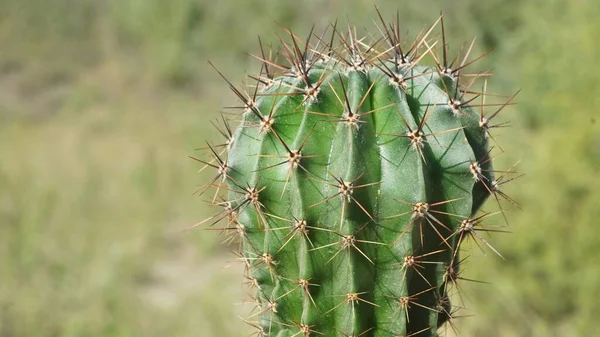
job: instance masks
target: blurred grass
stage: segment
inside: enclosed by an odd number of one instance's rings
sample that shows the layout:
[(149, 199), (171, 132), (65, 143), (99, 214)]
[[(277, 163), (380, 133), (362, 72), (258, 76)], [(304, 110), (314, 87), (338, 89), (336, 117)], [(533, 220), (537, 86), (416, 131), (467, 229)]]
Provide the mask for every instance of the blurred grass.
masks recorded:
[[(305, 35), (313, 23), (323, 27), (327, 22), (348, 15), (357, 25), (371, 28), (374, 12), (371, 1), (293, 1), (121, 0), (0, 0), (0, 336), (245, 336), (247, 328), (234, 316), (245, 310), (233, 305), (242, 301), (241, 275), (230, 254), (218, 245), (216, 234), (181, 230), (206, 216), (208, 210), (191, 194), (199, 181), (194, 163), (187, 158), (205, 139), (218, 137), (208, 122), (232, 97), (205, 61), (211, 58), (234, 82), (242, 81), (245, 69), (256, 69), (243, 52), (256, 52), (256, 36), (275, 42), (278, 22)], [(461, 321), (462, 336), (592, 336), (600, 333), (594, 321), (600, 313), (600, 231), (595, 227), (600, 216), (600, 112), (600, 66), (597, 61), (600, 9), (594, 0), (560, 1), (426, 1), (402, 3), (400, 15), (407, 28), (417, 32), (444, 10), (454, 42), (460, 43), (476, 35), (478, 52), (494, 47), (495, 52), (477, 67), (492, 67), (498, 76), (490, 83), (494, 92), (511, 93), (520, 87), (519, 106), (504, 113), (516, 127), (502, 130), (497, 137), (507, 152), (498, 158), (504, 168), (521, 159), (519, 169), (528, 174), (508, 189), (525, 210), (508, 212), (512, 233), (491, 238), (510, 262), (505, 263), (491, 255), (471, 257), (466, 276), (492, 282), (488, 285), (463, 284), (469, 307), (478, 316)], [(401, 3), (380, 1), (384, 14), (395, 10)]]

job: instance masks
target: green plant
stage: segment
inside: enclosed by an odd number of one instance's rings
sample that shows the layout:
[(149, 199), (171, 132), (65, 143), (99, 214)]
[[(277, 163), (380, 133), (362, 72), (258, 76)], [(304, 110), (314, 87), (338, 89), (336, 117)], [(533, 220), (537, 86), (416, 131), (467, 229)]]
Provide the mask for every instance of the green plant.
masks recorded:
[[(227, 140), (222, 145), (209, 145), (210, 160), (196, 159), (205, 166), (217, 169), (217, 176), (199, 190), (200, 195), (215, 186), (210, 202), (223, 208), (220, 213), (197, 224), (225, 222), (226, 242), (239, 242), (239, 258), (245, 263), (247, 284), (256, 290), (251, 299), (257, 307), (248, 320), (260, 336), (435, 336), (439, 327), (455, 318), (449, 297), (457, 288), (460, 264), (459, 247), (470, 237), (500, 255), (479, 233), (486, 231), (481, 222), (495, 213), (477, 213), (488, 196), (509, 199), (499, 187), (512, 179), (510, 170), (495, 178), (489, 144), (490, 129), (504, 125), (491, 122), (513, 99), (485, 111), (485, 87), (478, 93), (471, 89), (477, 79), (489, 73), (467, 74), (465, 68), (480, 58), (470, 58), (473, 42), (449, 63), (442, 17), (408, 45), (403, 45), (398, 22), (386, 24), (379, 13), (382, 37), (368, 44), (352, 27), (344, 34), (333, 24), (329, 33), (301, 40), (288, 30), (290, 42), (282, 41), (278, 53), (261, 48), (261, 74), (250, 77), (257, 83), (240, 90), (225, 79), (240, 101), (241, 123), (234, 131), (225, 117), (217, 127)], [(431, 41), (432, 31), (440, 25), (442, 41)], [(424, 65), (428, 56), (436, 65)]]

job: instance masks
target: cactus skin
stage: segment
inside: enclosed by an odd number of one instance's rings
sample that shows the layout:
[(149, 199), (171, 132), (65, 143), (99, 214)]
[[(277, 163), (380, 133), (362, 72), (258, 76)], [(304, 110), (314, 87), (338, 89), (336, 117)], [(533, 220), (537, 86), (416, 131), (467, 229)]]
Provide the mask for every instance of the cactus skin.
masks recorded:
[[(470, 237), (482, 238), (475, 232), (486, 214), (477, 217), (476, 213), (490, 194), (497, 200), (498, 185), (506, 180), (494, 177), (488, 143), (489, 120), (509, 103), (503, 104), (488, 120), (465, 96), (466, 87), (460, 82), (462, 66), (453, 71), (447, 68), (445, 42), (443, 64), (435, 56), (436, 66), (419, 65), (420, 57), (433, 53), (433, 44), (426, 41), (431, 29), (405, 53), (398, 46), (399, 37), (394, 28), (385, 34), (390, 47), (358, 47), (358, 39), (350, 31), (337, 46), (314, 46), (308, 38), (304, 51), (290, 32), (292, 43), (283, 42), (282, 53), (290, 65), (284, 66), (262, 56), (263, 70), (251, 95), (245, 95), (229, 83), (243, 104), (240, 124), (233, 133), (226, 122), (227, 140), (222, 153), (210, 145), (212, 161), (199, 161), (218, 170), (218, 176), (208, 185), (218, 187), (212, 203), (225, 208), (217, 216), (206, 220), (228, 222), (222, 229), (229, 234), (228, 242), (238, 241), (241, 260), (245, 263), (247, 284), (254, 289), (253, 302), (257, 305), (247, 322), (255, 328), (257, 336), (437, 336), (438, 327), (453, 317), (449, 296), (458, 278), (459, 246)], [(224, 193), (223, 202), (216, 202), (217, 196)], [(342, 36), (334, 27), (333, 37)]]

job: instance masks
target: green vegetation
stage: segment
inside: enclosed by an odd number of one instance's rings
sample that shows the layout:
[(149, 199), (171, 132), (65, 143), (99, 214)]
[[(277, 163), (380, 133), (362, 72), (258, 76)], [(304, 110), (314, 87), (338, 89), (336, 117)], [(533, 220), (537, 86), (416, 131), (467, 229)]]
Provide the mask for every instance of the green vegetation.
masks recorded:
[[(432, 58), (430, 46), (447, 41), (442, 17), (417, 39), (402, 46), (399, 21), (386, 22), (381, 16), (385, 44), (358, 36), (354, 32), (330, 27), (331, 43), (318, 40), (319, 33), (301, 42), (290, 33), (291, 42), (281, 41), (281, 59), (265, 58), (255, 87), (251, 83), (242, 90), (232, 87), (238, 98), (237, 116), (243, 120), (235, 130), (231, 129), (229, 115), (223, 114), (221, 127), (214, 125), (224, 136), (220, 145), (208, 145), (208, 155), (197, 160), (217, 175), (198, 192), (215, 191), (210, 204), (217, 204), (218, 213), (204, 221), (212, 226), (224, 218), (222, 229), (229, 238), (225, 241), (238, 244), (257, 313), (249, 316), (259, 336), (335, 335), (340, 333), (349, 336), (437, 336), (438, 327), (448, 320), (454, 325), (455, 311), (451, 304), (463, 264), (458, 250), (470, 237), (494, 249), (478, 233), (486, 228), (481, 224), (491, 213), (477, 214), (489, 195), (501, 195), (502, 185), (514, 176), (510, 170), (495, 177), (489, 145), (490, 133), (497, 125), (494, 118), (510, 103), (512, 97), (488, 114), (480, 114), (474, 102), (478, 95), (489, 99), (487, 93), (466, 92), (478, 78), (466, 66), (477, 57), (467, 52), (454, 64), (450, 64), (446, 47)], [(430, 35), (441, 27), (442, 41), (432, 41)], [(423, 66), (428, 55), (436, 66)], [(261, 55), (270, 55), (270, 51), (261, 49)]]
[[(241, 82), (245, 69), (257, 67), (243, 52), (257, 52), (257, 34), (266, 42), (275, 42), (276, 21), (303, 34), (313, 22), (323, 27), (328, 21), (348, 15), (359, 27), (372, 25), (372, 3), (364, 1), (311, 1), (96, 0), (0, 0), (0, 336), (246, 336), (251, 330), (234, 315), (247, 313), (247, 306), (235, 306), (243, 297), (239, 276), (243, 268), (218, 245), (212, 232), (183, 230), (211, 213), (192, 193), (206, 178), (193, 174), (198, 165), (188, 158), (206, 137), (219, 138), (209, 123), (232, 97), (206, 60), (226, 67), (234, 82)], [(380, 2), (384, 14), (401, 7), (400, 18), (413, 33), (437, 18), (437, 9), (443, 10), (454, 47), (472, 36), (478, 36), (476, 56), (492, 46), (496, 51), (476, 67), (493, 69), (497, 77), (488, 90), (501, 93), (524, 89), (517, 98), (520, 105), (506, 109), (503, 118), (515, 126), (495, 134), (506, 152), (497, 158), (498, 167), (507, 167), (520, 160), (519, 169), (527, 175), (506, 190), (525, 210), (508, 210), (511, 234), (494, 236), (495, 245), (507, 259), (506, 263), (492, 255), (485, 256), (473, 245), (464, 277), (491, 282), (487, 284), (464, 283), (465, 305), (477, 316), (460, 320), (461, 336), (592, 336), (600, 333), (594, 319), (600, 314), (600, 232), (597, 228), (600, 199), (600, 66), (597, 61), (600, 10), (595, 0), (566, 1), (432, 1)]]

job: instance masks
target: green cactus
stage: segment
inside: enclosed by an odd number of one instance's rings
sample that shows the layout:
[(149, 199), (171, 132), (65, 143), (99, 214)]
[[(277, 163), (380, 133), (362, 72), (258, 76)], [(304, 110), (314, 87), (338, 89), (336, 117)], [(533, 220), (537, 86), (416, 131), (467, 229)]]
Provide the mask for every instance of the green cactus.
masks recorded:
[[(442, 17), (409, 46), (401, 46), (398, 23), (382, 23), (383, 39), (368, 44), (351, 29), (345, 34), (332, 25), (332, 32), (301, 41), (289, 31), (290, 42), (282, 41), (277, 60), (261, 48), (262, 71), (243, 92), (227, 82), (240, 101), (239, 126), (233, 131), (225, 117), (219, 129), (227, 139), (225, 143), (209, 147), (210, 159), (198, 161), (217, 170), (216, 177), (199, 191), (216, 188), (210, 203), (223, 207), (220, 213), (200, 223), (226, 223), (218, 229), (226, 233), (228, 242), (239, 242), (239, 257), (245, 263), (247, 284), (253, 289), (252, 302), (257, 306), (246, 322), (256, 328), (257, 336), (436, 336), (441, 325), (455, 317), (449, 298), (455, 290), (459, 275), (459, 246), (470, 237), (497, 253), (479, 233), (482, 221), (491, 213), (476, 215), (487, 197), (507, 198), (498, 187), (511, 180), (503, 175), (495, 179), (489, 145), (489, 130), (498, 126), (489, 122), (513, 99), (490, 110), (491, 114), (485, 116), (485, 90), (477, 94), (470, 88), (476, 79), (490, 74), (465, 74), (465, 68), (479, 58), (470, 58), (471, 47), (452, 66), (448, 62), (443, 22)], [(432, 31), (440, 25), (442, 31), (442, 42), (431, 41)], [(422, 65), (426, 58), (433, 59), (432, 66)]]

